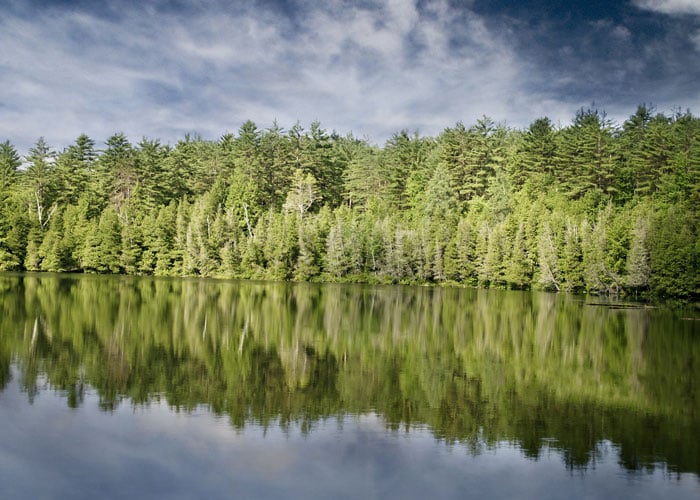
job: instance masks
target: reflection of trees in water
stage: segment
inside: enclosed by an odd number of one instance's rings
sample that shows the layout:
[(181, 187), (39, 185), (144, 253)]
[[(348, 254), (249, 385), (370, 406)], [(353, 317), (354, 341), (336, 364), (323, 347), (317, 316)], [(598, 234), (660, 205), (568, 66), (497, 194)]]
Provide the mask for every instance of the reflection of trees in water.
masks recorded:
[(699, 435), (697, 385), (699, 379), (700, 339), (694, 322), (678, 322), (669, 311), (615, 310), (583, 304), (581, 298), (554, 294), (445, 289), (294, 284), (266, 284), (120, 278), (27, 276), (23, 278), (1, 278), (3, 316), (0, 320), (0, 384), (9, 381), (11, 356), (17, 356), (23, 385), (31, 398), (41, 386), (40, 379), (44, 374), (51, 387), (65, 393), (71, 407), (82, 403), (86, 383), (96, 388), (102, 409), (114, 409), (125, 397), (140, 405), (161, 397), (173, 406), (187, 411), (204, 404), (239, 428), (252, 420), (264, 426), (297, 422), (309, 431), (321, 417), (375, 411), (394, 429), (428, 424), (438, 439), (463, 443), (475, 452), (504, 440), (517, 442), (527, 456), (536, 458), (548, 448), (562, 449), (569, 467), (593, 465), (603, 439), (619, 445), (621, 460), (627, 469), (650, 467), (662, 458), (681, 471), (700, 471), (698, 447), (687, 437)]

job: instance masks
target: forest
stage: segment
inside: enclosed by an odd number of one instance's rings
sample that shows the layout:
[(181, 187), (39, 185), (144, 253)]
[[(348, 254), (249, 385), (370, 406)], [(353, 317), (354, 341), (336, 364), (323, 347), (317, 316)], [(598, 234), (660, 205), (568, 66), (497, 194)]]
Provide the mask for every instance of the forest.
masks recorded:
[(282, 129), (276, 123), (263, 130), (251, 121), (213, 141), (187, 135), (173, 146), (148, 137), (133, 145), (122, 132), (110, 136), (101, 150), (85, 133), (61, 151), (55, 151), (40, 137), (23, 157), (8, 139), (0, 144), (0, 271), (76, 272), (168, 276), (198, 276), (272, 280), (463, 285), (483, 287), (688, 298), (700, 296), (700, 247), (698, 209), (700, 202), (700, 119), (687, 112), (662, 113), (642, 104), (621, 126), (611, 121), (602, 110), (581, 108), (567, 126), (540, 117), (523, 130), (496, 123), (485, 116), (469, 127), (460, 122), (431, 138), (402, 130), (379, 146), (349, 134), (344, 136), (323, 129), (319, 123)]

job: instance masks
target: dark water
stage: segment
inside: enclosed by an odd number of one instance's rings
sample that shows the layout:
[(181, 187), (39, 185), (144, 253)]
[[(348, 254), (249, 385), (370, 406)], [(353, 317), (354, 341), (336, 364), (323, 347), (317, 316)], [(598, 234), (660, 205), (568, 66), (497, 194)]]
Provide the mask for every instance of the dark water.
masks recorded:
[(700, 326), (697, 311), (642, 307), (563, 295), (475, 290), (114, 278), (0, 275), (0, 498), (694, 498), (700, 498)]

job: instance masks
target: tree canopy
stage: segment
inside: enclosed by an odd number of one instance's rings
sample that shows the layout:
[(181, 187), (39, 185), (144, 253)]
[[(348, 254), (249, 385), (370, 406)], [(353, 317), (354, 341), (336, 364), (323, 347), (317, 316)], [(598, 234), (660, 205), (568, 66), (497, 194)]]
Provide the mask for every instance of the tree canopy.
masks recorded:
[(266, 130), (247, 120), (235, 134), (226, 134), (214, 142), (189, 135), (171, 146), (149, 138), (132, 145), (123, 133), (115, 133), (100, 150), (85, 133), (62, 151), (55, 152), (41, 137), (23, 158), (9, 141), (0, 143), (0, 270), (60, 271), (299, 280), (404, 283), (446, 283), (522, 289), (535, 288), (595, 293), (650, 293), (688, 298), (700, 293), (700, 254), (698, 212), (700, 201), (700, 120), (689, 112), (666, 115), (642, 105), (619, 127), (598, 109), (581, 109), (567, 126), (556, 126), (546, 117), (538, 117), (524, 130), (509, 128), (484, 117), (471, 126), (458, 123), (432, 138), (403, 130), (392, 135), (383, 146), (324, 130), (319, 123), (284, 130), (275, 123)]

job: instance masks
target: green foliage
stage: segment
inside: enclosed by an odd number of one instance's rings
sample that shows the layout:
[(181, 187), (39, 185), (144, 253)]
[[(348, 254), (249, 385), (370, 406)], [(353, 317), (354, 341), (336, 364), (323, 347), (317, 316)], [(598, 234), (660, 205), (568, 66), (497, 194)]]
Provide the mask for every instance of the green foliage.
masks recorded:
[(686, 297), (692, 295), (697, 295), (700, 290), (700, 248), (697, 241), (700, 237), (697, 219), (693, 220), (688, 220), (682, 207), (672, 206), (659, 210), (655, 215), (649, 243), (650, 274), (649, 282), (653, 290), (663, 295)]
[(541, 194), (552, 181), (555, 171), (555, 163), (558, 156), (558, 145), (556, 132), (549, 118), (544, 117), (534, 121), (523, 135), (519, 149), (517, 159), (514, 165), (514, 170), (511, 174), (514, 184), (519, 187), (528, 184), (528, 189)]
[(389, 199), (389, 181), (382, 171), (382, 159), (377, 149), (366, 147), (360, 150), (349, 163), (344, 174), (344, 198), (350, 207), (361, 208), (366, 207), (370, 200), (377, 199)]
[(614, 160), (614, 136), (612, 123), (606, 119), (605, 114), (596, 110), (585, 110), (581, 109), (577, 114), (572, 125), (561, 132), (561, 145), (558, 170), (558, 177), (568, 197), (578, 199), (591, 190), (601, 192), (605, 194), (611, 194), (615, 191), (614, 182), (616, 175), (616, 164)]
[(71, 145), (58, 155), (56, 162), (56, 174), (60, 184), (59, 193), (59, 198), (62, 204), (75, 204), (80, 197), (86, 193), (89, 185), (91, 193), (96, 193), (101, 186), (102, 179), (95, 175), (94, 164), (97, 155), (94, 141), (83, 133), (76, 140), (75, 144)]
[(650, 220), (644, 216), (639, 216), (635, 221), (632, 231), (630, 249), (627, 260), (627, 285), (636, 291), (640, 289), (647, 289), (651, 271), (650, 264), (649, 248)]
[(46, 229), (51, 217), (57, 208), (55, 203), (59, 193), (59, 180), (56, 175), (55, 168), (55, 154), (46, 143), (43, 137), (40, 137), (34, 146), (30, 149), (27, 157), (28, 165), (23, 179), (30, 205), (30, 211), (35, 211), (36, 220), (42, 230)]
[(698, 294), (696, 265), (700, 170), (700, 120), (687, 112), (668, 117), (643, 105), (619, 128), (597, 109), (580, 110), (569, 126), (555, 127), (547, 117), (538, 118), (524, 131), (509, 129), (484, 117), (471, 126), (458, 123), (433, 138), (398, 131), (381, 147), (326, 131), (316, 122), (307, 130), (298, 124), (286, 132), (276, 124), (264, 131), (248, 120), (238, 131), (211, 142), (189, 135), (172, 147), (145, 139), (133, 146), (121, 132), (107, 139), (104, 151), (96, 152), (94, 141), (84, 134), (57, 156), (41, 137), (28, 153), (24, 170), (18, 153), (8, 141), (0, 144), (0, 269), (31, 269), (165, 275), (403, 283), (441, 283), (612, 294), (638, 292), (689, 297)]
[(21, 158), (8, 139), (7, 141), (0, 143), (0, 196), (5, 197), (14, 183), (17, 174), (17, 170), (21, 164)]

